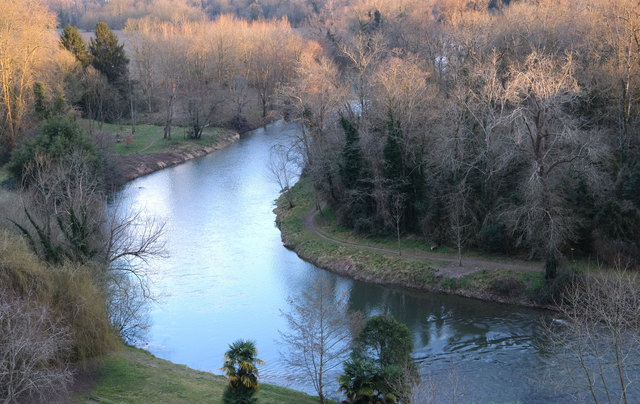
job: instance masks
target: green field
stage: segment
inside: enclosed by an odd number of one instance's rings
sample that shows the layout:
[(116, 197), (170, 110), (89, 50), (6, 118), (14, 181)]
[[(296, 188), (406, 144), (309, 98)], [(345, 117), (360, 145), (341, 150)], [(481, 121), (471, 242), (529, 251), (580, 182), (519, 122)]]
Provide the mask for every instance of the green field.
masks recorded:
[[(78, 404), (100, 403), (155, 404), (178, 404), (221, 403), (222, 394), (227, 382), (223, 376), (217, 376), (210, 373), (194, 370), (187, 367), (154, 357), (146, 351), (124, 346), (120, 351), (112, 354), (92, 366), (88, 371), (94, 383), (88, 390), (74, 396), (74, 402)], [(318, 402), (318, 398), (297, 391), (273, 385), (261, 384), (258, 395), (259, 403), (270, 404), (314, 404)]]
[[(190, 147), (197, 146), (209, 146), (214, 145), (220, 134), (227, 130), (219, 128), (205, 128), (201, 139), (196, 140), (185, 138), (186, 128), (175, 126), (172, 129), (172, 140), (168, 140), (164, 139), (164, 127), (155, 125), (136, 125), (135, 135), (131, 135), (131, 126), (127, 125), (110, 124), (104, 123), (101, 129), (117, 135), (118, 142), (115, 144), (114, 149), (116, 153), (123, 156), (136, 153), (143, 154), (178, 151), (176, 150), (188, 151)], [(88, 130), (91, 124), (88, 120), (82, 119), (80, 125)], [(94, 121), (92, 128), (93, 131), (98, 131), (97, 125)]]

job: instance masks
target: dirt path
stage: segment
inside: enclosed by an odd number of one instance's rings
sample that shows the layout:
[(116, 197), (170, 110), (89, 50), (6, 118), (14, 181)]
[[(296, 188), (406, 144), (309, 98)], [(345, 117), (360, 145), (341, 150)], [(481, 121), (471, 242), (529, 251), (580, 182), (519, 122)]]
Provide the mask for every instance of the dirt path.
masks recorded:
[(153, 146), (156, 142), (157, 141), (163, 138), (160, 138), (162, 137), (155, 139), (149, 144), (149, 145), (138, 151), (138, 153), (140, 153), (149, 148)]
[[(472, 259), (462, 258), (462, 266), (459, 265), (459, 260), (442, 254), (422, 252), (420, 253), (402, 251), (402, 256), (434, 260), (449, 263), (448, 265), (438, 266), (433, 267), (438, 270), (437, 275), (447, 278), (457, 278), (486, 269), (536, 270), (541, 272), (543, 268), (541, 263), (530, 263), (522, 261), (512, 261), (507, 263), (503, 263), (486, 260)], [(315, 208), (304, 218), (305, 226), (320, 238), (345, 246), (352, 246), (385, 253), (394, 254), (398, 254), (398, 250), (367, 246), (360, 244), (338, 240), (323, 233), (315, 226), (315, 218), (319, 211)]]

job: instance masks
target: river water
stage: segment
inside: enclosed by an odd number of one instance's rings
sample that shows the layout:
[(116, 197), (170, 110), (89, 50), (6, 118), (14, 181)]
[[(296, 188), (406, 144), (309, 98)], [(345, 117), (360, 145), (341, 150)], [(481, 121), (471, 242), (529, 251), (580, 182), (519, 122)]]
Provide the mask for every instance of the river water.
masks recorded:
[(431, 378), (441, 385), (437, 395), (442, 402), (451, 391), (450, 381), (454, 372), (461, 394), (457, 402), (477, 402), (568, 403), (568, 396), (538, 381), (546, 376), (546, 362), (553, 361), (535, 343), (540, 336), (539, 324), (542, 311), (439, 294), (420, 292), (370, 285), (332, 275), (298, 258), (296, 254), (283, 247), (279, 231), (274, 224), (273, 204), (278, 195), (278, 187), (266, 180), (265, 167), (270, 146), (283, 141), (296, 127), (277, 122), (264, 128), (242, 135), (240, 141), (225, 149), (133, 181), (123, 191), (128, 203), (164, 217), (168, 224), (167, 250), (169, 258), (151, 262), (153, 289), (163, 297), (152, 313), (154, 323), (146, 349), (159, 357), (197, 369), (218, 373), (228, 344), (240, 338), (256, 340), (260, 358), (267, 362), (261, 370), (262, 382), (284, 385), (313, 394), (313, 387), (302, 379), (292, 379), (278, 352), (278, 330), (287, 330), (279, 311), (287, 309), (287, 296), (298, 297), (318, 276), (328, 277), (338, 293), (348, 292), (352, 307), (367, 314), (389, 313), (412, 330), (416, 349), (413, 356), (420, 359), (423, 379)]

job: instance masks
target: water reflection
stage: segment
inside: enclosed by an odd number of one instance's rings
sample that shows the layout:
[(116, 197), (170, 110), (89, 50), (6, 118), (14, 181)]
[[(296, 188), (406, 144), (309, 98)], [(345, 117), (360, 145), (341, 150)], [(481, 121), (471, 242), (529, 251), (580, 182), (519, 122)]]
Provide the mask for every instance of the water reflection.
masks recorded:
[(168, 295), (153, 313), (154, 324), (149, 350), (157, 356), (198, 369), (218, 372), (227, 344), (240, 338), (257, 339), (259, 355), (267, 364), (261, 372), (266, 383), (285, 384), (313, 393), (311, 385), (302, 380), (287, 381), (283, 376), (289, 372), (280, 359), (277, 346), (278, 330), (286, 327), (279, 311), (287, 309), (286, 297), (299, 295), (319, 276), (330, 276), (337, 294), (348, 290), (352, 307), (368, 314), (389, 313), (408, 326), (413, 334), (416, 347), (414, 355), (422, 361), (421, 371), (447, 380), (453, 357), (461, 379), (468, 387), (462, 402), (502, 402), (519, 400), (525, 403), (567, 402), (567, 398), (537, 384), (534, 380), (543, 373), (541, 358), (532, 342), (538, 334), (538, 311), (437, 294), (421, 293), (364, 284), (329, 274), (303, 261), (282, 246), (278, 229), (274, 227), (273, 202), (278, 195), (277, 185), (267, 182), (264, 172), (270, 146), (285, 139), (296, 128), (277, 123), (243, 136), (240, 141), (226, 149), (134, 181), (123, 191), (131, 204), (167, 217), (169, 230), (168, 250), (171, 258), (151, 263), (155, 270), (154, 289)]

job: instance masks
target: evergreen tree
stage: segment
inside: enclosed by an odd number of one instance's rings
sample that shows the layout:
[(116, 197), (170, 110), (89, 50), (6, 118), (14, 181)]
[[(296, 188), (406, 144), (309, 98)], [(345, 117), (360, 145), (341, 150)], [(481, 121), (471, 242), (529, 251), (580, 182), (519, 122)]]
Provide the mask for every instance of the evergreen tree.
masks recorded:
[(37, 114), (46, 118), (47, 112), (47, 108), (46, 103), (47, 103), (44, 84), (41, 82), (36, 82), (34, 85), (34, 104), (35, 110)]
[(352, 227), (356, 232), (371, 233), (379, 230), (381, 226), (376, 216), (371, 214), (375, 202), (372, 197), (372, 187), (373, 183), (370, 172), (367, 168), (365, 160), (361, 149), (358, 129), (347, 118), (341, 117), (340, 122), (346, 136), (346, 142), (342, 154), (342, 162), (340, 166), (340, 175), (342, 182), (346, 189), (345, 198), (342, 202), (344, 208), (341, 213), (341, 221), (347, 226)]
[(100, 183), (102, 176), (102, 159), (92, 140), (87, 136), (74, 120), (68, 117), (53, 117), (44, 121), (40, 129), (40, 133), (35, 139), (25, 141), (21, 148), (15, 150), (12, 154), (11, 160), (6, 166), (7, 170), (20, 182), (28, 183), (29, 177), (23, 178), (25, 168), (33, 166), (37, 157), (43, 157), (56, 162), (69, 162), (75, 153), (80, 155), (90, 169), (90, 175)]
[(62, 47), (70, 51), (81, 64), (83, 68), (89, 67), (93, 60), (93, 56), (88, 52), (86, 43), (83, 38), (77, 27), (68, 25), (63, 30), (60, 39)]
[(46, 94), (45, 85), (41, 82), (36, 82), (34, 85), (34, 106), (36, 114), (45, 119), (48, 119), (52, 117), (59, 116), (65, 111), (66, 103), (64, 92), (60, 90), (56, 93), (56, 96), (53, 102), (48, 102)]
[(640, 160), (634, 166), (631, 172), (630, 176), (627, 180), (624, 185), (623, 192), (623, 198), (632, 201), (636, 207), (640, 209)]
[(409, 402), (411, 397), (411, 381), (419, 382), (420, 377), (417, 367), (411, 355), (414, 348), (411, 332), (406, 325), (400, 323), (392, 317), (383, 314), (371, 317), (360, 332), (356, 340), (350, 359), (344, 363), (344, 373), (339, 377), (340, 391), (344, 392), (349, 403), (371, 403), (382, 402), (386, 403)]
[(92, 38), (90, 44), (90, 51), (93, 58), (92, 64), (94, 68), (104, 74), (110, 83), (116, 83), (127, 76), (127, 68), (129, 61), (126, 57), (124, 49), (124, 45), (120, 45), (116, 36), (105, 22), (101, 22), (96, 25), (95, 32), (95, 38)]
[(384, 164), (384, 174), (391, 187), (396, 188), (404, 183), (406, 179), (405, 177), (403, 163), (403, 152), (402, 148), (403, 134), (399, 121), (395, 121), (393, 115), (393, 109), (390, 107), (388, 111), (388, 116), (389, 118), (387, 123), (388, 129), (387, 138), (387, 142), (383, 150)]
[(413, 163), (404, 158), (405, 154), (404, 133), (400, 126), (400, 121), (394, 119), (393, 108), (391, 105), (388, 110), (387, 133), (387, 141), (383, 150), (384, 165), (383, 166), (383, 173), (388, 191), (393, 195), (399, 196), (406, 201), (403, 217), (404, 227), (414, 231), (419, 221), (418, 216), (424, 209), (426, 202), (426, 180), (420, 164)]
[(340, 123), (346, 135), (346, 142), (342, 152), (343, 162), (340, 168), (340, 173), (342, 181), (345, 187), (350, 190), (353, 190), (358, 188), (362, 173), (364, 169), (364, 160), (360, 144), (359, 132), (355, 126), (348, 120), (342, 116), (340, 118)]

